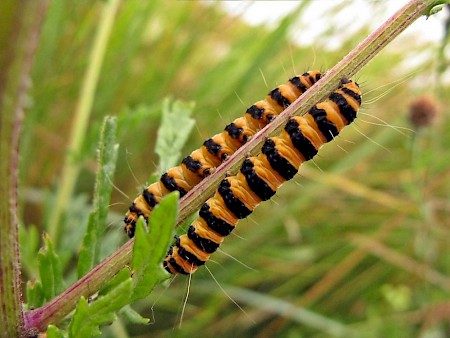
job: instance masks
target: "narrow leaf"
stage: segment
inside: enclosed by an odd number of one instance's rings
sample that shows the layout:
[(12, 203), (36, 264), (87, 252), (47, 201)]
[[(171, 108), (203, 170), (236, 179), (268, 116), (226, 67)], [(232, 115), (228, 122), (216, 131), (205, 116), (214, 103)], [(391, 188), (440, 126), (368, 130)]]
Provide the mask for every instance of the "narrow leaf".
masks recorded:
[(134, 286), (132, 299), (135, 300), (143, 298), (148, 295), (156, 284), (169, 276), (163, 269), (161, 264), (167, 252), (167, 249), (172, 239), (172, 235), (177, 215), (178, 203), (178, 191), (168, 195), (160, 202), (153, 212), (149, 220), (149, 232), (145, 231), (145, 226), (142, 218), (138, 221), (136, 231), (135, 242), (133, 250), (132, 267), (134, 271)]
[(130, 323), (139, 324), (149, 324), (151, 320), (142, 316), (132, 308), (130, 306), (126, 306), (119, 311), (120, 315), (126, 318)]
[(83, 240), (83, 242), (81, 247), (77, 265), (78, 274), (78, 278), (80, 278), (86, 274), (95, 264), (95, 256), (94, 254), (96, 246), (97, 236), (96, 236), (97, 216), (95, 212), (90, 212), (87, 228)]
[(53, 325), (49, 325), (48, 329), (47, 327), (46, 337), (49, 338), (64, 338), (64, 335), (62, 331), (57, 328), (57, 327)]
[(158, 155), (160, 159), (160, 167), (161, 171), (166, 171), (177, 164), (182, 150), (195, 123), (195, 122), (190, 116), (194, 107), (194, 103), (184, 103), (180, 101), (171, 101), (170, 99), (166, 98), (163, 103), (162, 121), (158, 133), (156, 142), (155, 151)]
[(27, 303), (28, 308), (36, 308), (42, 306), (45, 300), (44, 291), (42, 285), (40, 281), (28, 281), (26, 285), (26, 289)]
[(118, 145), (116, 142), (116, 136), (117, 122), (115, 117), (105, 117), (101, 131), (100, 140), (98, 150), (98, 169), (96, 179), (94, 198), (94, 210), (90, 215), (87, 228), (81, 249), (78, 264), (78, 276), (79, 278), (86, 274), (100, 260), (101, 238), (106, 221), (109, 206), (112, 187), (111, 181), (115, 171), (118, 153)]
[(29, 226), (23, 226), (19, 227), (19, 236), (20, 246), (21, 260), (22, 268), (28, 272), (28, 274), (35, 277), (38, 273), (36, 263), (36, 255), (39, 249), (40, 241), (40, 235), (35, 225), (31, 225)]
[(125, 268), (121, 270), (101, 289), (100, 288), (99, 295), (102, 296), (107, 294), (110, 292), (116, 287), (127, 280), (131, 277), (131, 271), (129, 268)]
[(161, 113), (161, 109), (159, 104), (149, 105), (143, 105), (143, 104), (136, 107), (131, 108), (125, 107), (119, 112), (118, 117), (118, 123), (119, 139), (122, 139), (122, 136), (135, 132), (143, 123), (148, 124), (155, 124), (159, 120)]
[(99, 327), (111, 323), (116, 317), (115, 312), (121, 309), (121, 308), (129, 303), (131, 291), (132, 283), (131, 277), (129, 277), (113, 288), (105, 295), (100, 297), (92, 303), (90, 303), (83, 297), (80, 298), (74, 315), (68, 329), (69, 337), (93, 337), (101, 334)]
[(62, 292), (63, 288), (63, 277), (60, 259), (56, 253), (55, 253), (53, 244), (48, 235), (45, 233), (43, 237), (44, 241), (44, 247), (39, 250), (38, 255), (38, 266), (44, 294), (45, 299), (49, 300), (53, 298), (57, 295)]

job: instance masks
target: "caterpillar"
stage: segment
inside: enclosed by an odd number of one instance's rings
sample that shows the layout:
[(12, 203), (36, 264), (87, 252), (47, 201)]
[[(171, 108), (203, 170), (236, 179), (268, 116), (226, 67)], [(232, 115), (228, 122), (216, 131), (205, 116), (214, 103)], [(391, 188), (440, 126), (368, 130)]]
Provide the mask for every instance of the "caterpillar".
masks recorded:
[(131, 239), (134, 235), (136, 222), (140, 215), (147, 221), (154, 207), (158, 204), (162, 197), (173, 191), (179, 191), (181, 197), (207, 176), (217, 167), (251, 138), (255, 134), (265, 126), (322, 77), (322, 73), (318, 71), (310, 71), (298, 76), (294, 76), (287, 82), (270, 91), (264, 100), (258, 101), (248, 108), (244, 116), (236, 119), (225, 127), (224, 131), (205, 141), (202, 146), (183, 159), (180, 165), (170, 169), (161, 176), (160, 180), (146, 187), (143, 191), (131, 204), (124, 218), (124, 230)]
[(263, 145), (261, 152), (256, 156), (245, 159), (238, 173), (222, 180), (214, 195), (204, 203), (199, 211), (199, 215), (190, 226), (186, 234), (176, 237), (176, 243), (170, 247), (163, 263), (163, 267), (171, 274), (190, 274), (196, 271), (199, 266), (203, 265), (218, 248), (226, 236), (232, 232), (239, 219), (248, 217), (260, 202), (270, 199), (284, 182), (293, 178), (296, 174), (301, 164), (313, 158), (323, 144), (334, 139), (344, 127), (354, 120), (361, 104), (361, 92), (357, 83), (343, 78), (339, 88), (330, 95), (328, 99), (313, 106), (306, 115), (292, 117), (288, 122), (279, 136), (268, 138)]

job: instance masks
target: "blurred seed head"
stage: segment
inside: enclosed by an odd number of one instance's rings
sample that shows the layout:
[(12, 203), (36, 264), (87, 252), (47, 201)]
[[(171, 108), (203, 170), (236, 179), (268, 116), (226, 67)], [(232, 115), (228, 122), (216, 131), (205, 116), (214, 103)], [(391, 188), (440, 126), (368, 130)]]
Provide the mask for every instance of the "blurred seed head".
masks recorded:
[(433, 97), (429, 96), (421, 96), (410, 103), (409, 108), (409, 118), (412, 125), (417, 129), (429, 126), (435, 122), (439, 114), (439, 107), (437, 101)]

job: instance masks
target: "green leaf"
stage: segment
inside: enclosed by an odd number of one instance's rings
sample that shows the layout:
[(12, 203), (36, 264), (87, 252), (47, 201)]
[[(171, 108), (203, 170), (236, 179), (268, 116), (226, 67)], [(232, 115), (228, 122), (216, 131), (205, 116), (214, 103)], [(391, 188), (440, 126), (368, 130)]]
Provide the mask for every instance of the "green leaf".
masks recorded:
[[(94, 205), (98, 214), (98, 220), (102, 226), (106, 223), (112, 189), (112, 178), (115, 172), (119, 146), (116, 142), (117, 119), (114, 117), (105, 117), (101, 133), (101, 138), (98, 151), (98, 161), (99, 169), (97, 173), (96, 180), (94, 200)], [(103, 232), (104, 228), (102, 227), (98, 230), (98, 233)]]
[(84, 234), (83, 242), (81, 247), (77, 265), (78, 274), (78, 278), (80, 278), (86, 274), (95, 264), (95, 257), (94, 253), (97, 245), (96, 246), (97, 239), (96, 234), (97, 218), (95, 212), (91, 212), (89, 216), (88, 224), (85, 235)]
[(105, 295), (112, 291), (114, 288), (118, 286), (129, 278), (131, 278), (131, 270), (128, 268), (124, 268), (118, 272), (107, 284), (100, 289), (99, 294), (101, 296)]
[(126, 306), (120, 310), (120, 315), (124, 316), (130, 323), (139, 324), (148, 324), (152, 321), (148, 318), (146, 318), (142, 316), (132, 308), (130, 306)]
[(172, 101), (166, 97), (163, 102), (162, 121), (157, 136), (155, 151), (158, 155), (160, 159), (160, 169), (164, 172), (170, 168), (178, 164), (179, 157), (181, 156), (181, 152), (196, 121), (189, 117), (192, 113), (194, 107), (194, 103), (184, 103), (180, 101)]
[(437, 3), (430, 6), (427, 10), (426, 15), (427, 19), (431, 16), (436, 14), (445, 8), (447, 2), (447, 4), (450, 2), (442, 0), (444, 1), (437, 2)]
[(159, 120), (161, 113), (161, 109), (160, 104), (149, 105), (142, 104), (132, 108), (128, 107), (124, 107), (118, 114), (118, 122), (119, 140), (127, 134), (129, 135), (137, 130), (141, 124), (155, 124)]
[(30, 276), (36, 277), (38, 273), (36, 263), (36, 255), (39, 249), (40, 237), (39, 233), (35, 225), (28, 226), (19, 226), (19, 236), (21, 256), (21, 260), (22, 268), (26, 270)]
[(143, 219), (141, 217), (137, 223), (135, 241), (133, 250), (132, 265), (134, 273), (134, 285), (132, 297), (133, 301), (146, 297), (151, 291), (156, 284), (169, 277), (162, 267), (161, 263), (166, 255), (168, 247), (172, 239), (172, 235), (177, 215), (178, 203), (178, 192), (174, 192), (166, 196), (157, 206), (154, 210), (149, 220), (149, 232), (146, 231)]
[(49, 325), (47, 329), (46, 336), (48, 338), (64, 338), (64, 336), (63, 331), (59, 330), (56, 326), (52, 325)]
[[(69, 337), (93, 337), (101, 334), (99, 327), (103, 325), (109, 324), (116, 319), (115, 312), (119, 310), (124, 306), (128, 304), (130, 300), (132, 281), (131, 277), (128, 276), (128, 278), (115, 286), (105, 295), (101, 296), (91, 304), (83, 297), (80, 298), (72, 320), (69, 325), (68, 331)], [(120, 274), (119, 280), (122, 280), (122, 274)]]
[(115, 171), (118, 153), (118, 145), (116, 142), (116, 136), (117, 122), (115, 117), (105, 117), (102, 128), (98, 150), (98, 169), (96, 179), (94, 198), (94, 211), (90, 214), (86, 232), (84, 236), (78, 262), (78, 278), (82, 277), (94, 266), (100, 261), (101, 239), (107, 217), (112, 187), (111, 181)]
[(63, 291), (63, 277), (60, 259), (54, 250), (54, 247), (52, 242), (47, 234), (44, 234), (43, 238), (44, 240), (44, 248), (41, 248), (38, 253), (38, 264), (39, 272), (42, 284), (45, 300), (50, 300)]
[(31, 309), (39, 307), (43, 305), (45, 300), (44, 291), (42, 287), (42, 285), (40, 281), (30, 281), (32, 280), (28, 281), (26, 285), (27, 306), (30, 310)]

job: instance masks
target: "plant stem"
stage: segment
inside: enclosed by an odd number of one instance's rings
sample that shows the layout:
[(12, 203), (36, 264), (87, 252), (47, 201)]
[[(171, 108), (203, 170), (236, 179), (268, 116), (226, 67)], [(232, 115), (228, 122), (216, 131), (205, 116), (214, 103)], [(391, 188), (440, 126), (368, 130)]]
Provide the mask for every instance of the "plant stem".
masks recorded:
[(45, 331), (48, 324), (57, 323), (66, 316), (69, 312), (73, 310), (79, 299), (82, 295), (86, 298), (96, 292), (104, 282), (110, 279), (131, 261), (131, 257), (134, 241), (134, 239), (124, 244), (120, 249), (116, 251), (94, 268), (87, 274), (54, 299), (42, 307), (25, 313), (25, 328), (35, 328), (41, 331)]
[(29, 77), (39, 38), (39, 34), (48, 5), (47, 1), (27, 2), (20, 1), (16, 2), (1, 2), (0, 9), (2, 25), (6, 32), (7, 39), (6, 46), (0, 59), (0, 178), (0, 192), (2, 197), (0, 201), (0, 318), (1, 327), (0, 337), (20, 337), (32, 332), (24, 331), (24, 321), (22, 309), (18, 228), (18, 198), (17, 193), (18, 179), (19, 139), (24, 110), (27, 100), (27, 94), (30, 82)]
[[(413, 0), (408, 3), (384, 23), (323, 77), (319, 82), (293, 103), (269, 125), (254, 136), (247, 144), (242, 147), (211, 175), (199, 184), (180, 200), (180, 210), (178, 224), (180, 224), (191, 214), (210, 196), (226, 173), (236, 170), (247, 154), (257, 152), (266, 138), (279, 133), (290, 117), (296, 114), (304, 114), (316, 103), (328, 96), (336, 88), (343, 77), (351, 77), (366, 64), (392, 40), (413, 22), (421, 16), (429, 13), (428, 9), (442, 1), (434, 0)], [(56, 323), (73, 310), (80, 296), (88, 296), (98, 290), (104, 281), (114, 275), (130, 262), (134, 240), (130, 240), (61, 295), (39, 309), (25, 313), (28, 327), (35, 326), (42, 330), (50, 323)]]
[(80, 170), (80, 156), (91, 112), (96, 88), (108, 41), (113, 25), (114, 19), (121, 0), (112, 0), (104, 2), (104, 7), (88, 64), (89, 65), (84, 77), (80, 95), (75, 112), (72, 132), (70, 137), (61, 179), (56, 199), (56, 203), (49, 218), (48, 232), (56, 247), (58, 247), (61, 230), (61, 218), (67, 206), (70, 205), (70, 201)]

